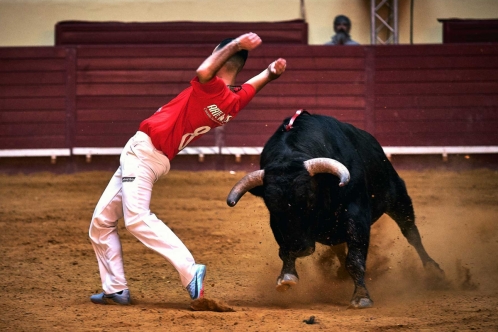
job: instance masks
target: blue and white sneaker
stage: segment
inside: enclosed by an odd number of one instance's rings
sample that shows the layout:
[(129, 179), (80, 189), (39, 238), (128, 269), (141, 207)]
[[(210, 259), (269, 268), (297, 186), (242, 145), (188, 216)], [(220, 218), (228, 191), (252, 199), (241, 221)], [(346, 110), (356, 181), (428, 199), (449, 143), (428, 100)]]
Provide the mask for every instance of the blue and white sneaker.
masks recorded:
[(91, 302), (92, 302), (96, 304), (112, 304), (129, 305), (131, 301), (130, 296), (129, 290), (125, 288), (125, 290), (115, 293), (109, 294), (105, 294), (104, 292), (97, 294), (92, 295), (90, 298)]
[(203, 281), (205, 277), (206, 273), (206, 266), (201, 264), (197, 264), (195, 265), (196, 271), (194, 277), (187, 287), (186, 288), (190, 295), (191, 299), (195, 300), (203, 297), (204, 295), (204, 290)]

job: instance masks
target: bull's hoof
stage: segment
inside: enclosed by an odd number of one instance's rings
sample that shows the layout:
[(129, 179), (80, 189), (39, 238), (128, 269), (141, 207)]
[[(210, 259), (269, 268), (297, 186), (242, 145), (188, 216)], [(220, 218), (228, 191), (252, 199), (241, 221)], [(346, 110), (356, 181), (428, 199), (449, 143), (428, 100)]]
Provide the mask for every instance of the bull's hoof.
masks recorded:
[(283, 277), (279, 277), (277, 280), (276, 290), (280, 292), (284, 292), (288, 290), (291, 286), (295, 286), (298, 282), (298, 277), (292, 274), (284, 274)]
[(352, 300), (349, 307), (347, 308), (354, 309), (363, 309), (373, 307), (373, 301), (369, 298), (368, 298), (362, 297), (364, 298), (360, 298), (354, 299)]
[(436, 262), (432, 260), (429, 261), (424, 264), (424, 267), (427, 272), (432, 274), (440, 278), (445, 278), (445, 274), (444, 272)]
[(426, 273), (426, 286), (431, 289), (447, 289), (451, 287), (451, 283), (446, 277), (444, 272), (435, 261), (430, 261), (424, 265)]

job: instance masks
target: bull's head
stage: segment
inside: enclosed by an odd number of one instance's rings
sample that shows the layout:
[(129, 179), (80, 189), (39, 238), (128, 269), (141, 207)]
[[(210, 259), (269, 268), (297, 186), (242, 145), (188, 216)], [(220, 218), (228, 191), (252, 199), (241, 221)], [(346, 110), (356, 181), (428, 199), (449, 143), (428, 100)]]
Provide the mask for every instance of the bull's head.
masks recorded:
[[(328, 158), (315, 158), (304, 161), (304, 166), (310, 175), (311, 176), (321, 173), (329, 173), (337, 176), (340, 179), (339, 186), (344, 186), (349, 182), (350, 174), (347, 168), (341, 163), (336, 160)], [(242, 196), (248, 191), (259, 186), (263, 186), (263, 179), (265, 175), (265, 170), (258, 170), (248, 174), (236, 183), (230, 192), (227, 198), (227, 204), (232, 207), (235, 206)]]

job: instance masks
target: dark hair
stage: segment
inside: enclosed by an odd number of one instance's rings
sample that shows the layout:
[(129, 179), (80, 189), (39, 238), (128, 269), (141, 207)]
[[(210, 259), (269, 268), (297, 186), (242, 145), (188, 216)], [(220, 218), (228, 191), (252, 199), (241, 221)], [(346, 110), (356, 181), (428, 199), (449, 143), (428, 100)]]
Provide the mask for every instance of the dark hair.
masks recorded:
[[(215, 49), (216, 51), (223, 48), (225, 46), (229, 43), (236, 39), (234, 38), (227, 38), (223, 40), (222, 40)], [(234, 54), (234, 56), (240, 57), (243, 61), (245, 63), (248, 57), (248, 51), (246, 50), (241, 50)]]
[(347, 16), (343, 15), (339, 15), (335, 17), (334, 21), (334, 25), (339, 25), (337, 24), (343, 23), (348, 24), (346, 25), (351, 26), (351, 22), (349, 18)]

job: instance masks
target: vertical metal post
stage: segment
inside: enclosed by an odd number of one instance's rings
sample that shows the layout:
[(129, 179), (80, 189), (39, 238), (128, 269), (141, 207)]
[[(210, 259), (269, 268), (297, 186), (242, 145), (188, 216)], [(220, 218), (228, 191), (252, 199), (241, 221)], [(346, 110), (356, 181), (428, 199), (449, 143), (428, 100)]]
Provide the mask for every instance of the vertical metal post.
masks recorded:
[(373, 44), (399, 44), (398, 31), (398, 0), (371, 0), (371, 42)]
[(393, 30), (393, 38), (394, 36), (393, 44), (399, 44), (398, 39), (398, 0), (393, 0), (393, 19), (394, 23)]
[(300, 7), (301, 17), (306, 23), (306, 15), (305, 0), (300, 0)]
[(410, 3), (410, 44), (413, 44), (413, 16), (414, 4), (414, 0), (411, 0)]
[(375, 0), (371, 0), (370, 2), (371, 20), (371, 43), (372, 45), (376, 44), (376, 23), (375, 25), (376, 19), (375, 14), (376, 10), (375, 9), (376, 5)]

